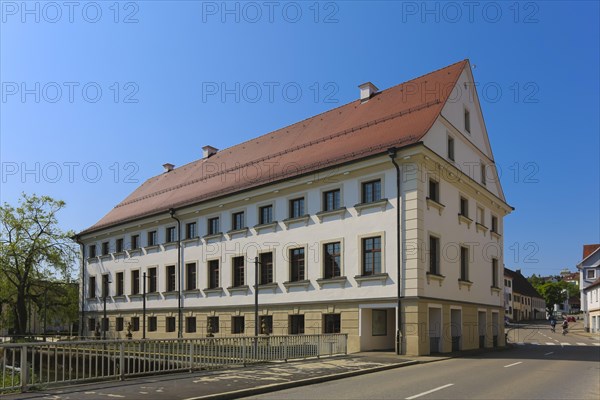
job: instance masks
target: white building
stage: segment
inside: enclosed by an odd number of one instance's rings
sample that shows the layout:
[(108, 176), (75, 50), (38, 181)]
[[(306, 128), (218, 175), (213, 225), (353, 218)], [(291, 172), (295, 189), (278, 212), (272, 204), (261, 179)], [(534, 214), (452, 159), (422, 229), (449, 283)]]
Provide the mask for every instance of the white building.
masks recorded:
[(596, 321), (600, 317), (598, 316), (599, 310), (591, 308), (599, 299), (591, 300), (591, 297), (598, 289), (589, 290), (591, 291), (585, 290), (593, 284), (595, 285), (600, 277), (600, 244), (592, 244), (583, 246), (583, 259), (578, 263), (577, 267), (580, 272), (580, 284), (579, 284), (581, 296), (581, 310), (584, 315), (584, 326), (586, 330), (592, 328), (592, 314), (596, 315)]
[[(178, 168), (166, 163), (164, 173), (149, 179), (96, 224), (77, 235), (84, 251), (82, 316), (88, 335), (97, 326), (104, 311), (102, 283), (110, 281), (105, 287), (108, 337), (125, 337), (127, 323), (132, 323), (134, 337), (221, 336), (254, 334), (254, 257), (258, 259), (260, 332), (278, 334), (347, 332), (349, 351), (392, 349), (411, 355), (503, 345), (503, 217), (513, 210), (506, 202), (499, 181), (469, 62), (465, 60), (381, 92), (371, 83), (361, 85), (359, 100), (222, 151), (206, 145), (203, 158)], [(146, 280), (147, 318), (144, 332), (142, 291)]]
[(513, 319), (513, 279), (511, 275), (507, 275), (505, 268), (504, 279), (504, 302), (505, 316), (511, 320)]

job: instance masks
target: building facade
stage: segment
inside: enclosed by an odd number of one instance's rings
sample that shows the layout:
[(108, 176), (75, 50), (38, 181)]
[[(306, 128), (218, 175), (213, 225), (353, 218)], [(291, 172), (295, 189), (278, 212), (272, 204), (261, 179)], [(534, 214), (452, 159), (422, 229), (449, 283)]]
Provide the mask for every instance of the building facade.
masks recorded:
[(514, 271), (504, 267), (504, 277), (506, 281), (509, 281), (512, 287), (512, 301), (508, 306), (512, 311), (511, 319), (515, 322), (529, 320), (546, 319), (546, 304), (543, 298), (522, 274), (520, 270)]
[(586, 330), (591, 330), (591, 326), (592, 320), (591, 316), (592, 310), (590, 307), (594, 302), (590, 300), (589, 295), (595, 292), (594, 290), (588, 291), (586, 289), (597, 281), (600, 277), (600, 244), (583, 245), (583, 259), (578, 263), (577, 267), (580, 273), (580, 284), (579, 284), (581, 296), (580, 302), (581, 310), (584, 315), (584, 326)]
[[(372, 83), (361, 85), (359, 100), (223, 151), (206, 145), (202, 159), (178, 168), (166, 163), (164, 173), (148, 180), (97, 223), (76, 236), (82, 247), (82, 318), (86, 336), (105, 330), (108, 338), (124, 338), (130, 327), (134, 338), (194, 337), (244, 335), (279, 334), (347, 333), (349, 352), (386, 349), (413, 355), (503, 345), (503, 217), (512, 211), (502, 192), (469, 65), (466, 60), (380, 92)], [(258, 325), (254, 321), (255, 289), (258, 293)]]

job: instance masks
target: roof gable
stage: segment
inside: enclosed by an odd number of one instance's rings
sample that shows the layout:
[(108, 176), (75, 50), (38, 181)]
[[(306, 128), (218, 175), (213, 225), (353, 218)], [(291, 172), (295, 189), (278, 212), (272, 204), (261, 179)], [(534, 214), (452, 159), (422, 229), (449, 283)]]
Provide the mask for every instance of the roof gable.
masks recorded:
[(357, 100), (334, 109), (218, 152), (209, 158), (200, 159), (147, 180), (93, 226), (80, 233), (85, 234), (125, 222), (164, 212), (170, 209), (197, 203), (265, 184), (283, 180), (347, 162), (383, 153), (390, 147), (401, 147), (419, 142), (435, 122), (450, 94), (449, 90), (428, 91), (426, 85), (434, 85), (439, 88), (453, 87), (469, 61), (465, 60), (375, 94), (370, 100), (362, 103)]

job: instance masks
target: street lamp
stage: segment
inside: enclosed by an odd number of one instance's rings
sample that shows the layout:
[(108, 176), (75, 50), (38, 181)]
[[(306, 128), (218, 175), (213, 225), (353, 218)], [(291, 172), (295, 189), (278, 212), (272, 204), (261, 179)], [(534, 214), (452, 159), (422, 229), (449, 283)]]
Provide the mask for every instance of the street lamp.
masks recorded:
[(258, 279), (259, 277), (259, 273), (258, 271), (260, 262), (258, 261), (258, 257), (254, 257), (255, 271), (255, 283), (254, 287), (255, 291), (254, 312), (255, 328), (255, 338), (257, 338), (259, 334), (258, 307), (258, 299), (259, 283)]
[(143, 332), (142, 339), (146, 339), (146, 278), (147, 280), (146, 272), (144, 272), (143, 275), (143, 291), (142, 295), (143, 303)]
[(103, 340), (106, 340), (106, 332), (108, 329), (107, 311), (106, 306), (109, 288), (109, 284), (112, 283), (109, 279), (109, 275), (108, 274), (103, 276), (103, 319), (102, 324), (103, 336)]

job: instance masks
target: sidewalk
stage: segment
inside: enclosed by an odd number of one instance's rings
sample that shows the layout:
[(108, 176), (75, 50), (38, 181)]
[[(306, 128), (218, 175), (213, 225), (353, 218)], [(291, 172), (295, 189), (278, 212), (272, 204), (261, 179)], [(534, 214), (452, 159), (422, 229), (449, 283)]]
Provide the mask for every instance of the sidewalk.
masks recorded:
[[(416, 364), (421, 362), (391, 353), (374, 352), (335, 357), (289, 362), (272, 363), (243, 368), (239, 367), (223, 370), (173, 374), (129, 379), (125, 381), (110, 381), (76, 385), (53, 389), (39, 390), (35, 392), (0, 395), (0, 398), (8, 400), (27, 399), (96, 399), (231, 399), (348, 377)], [(420, 357), (426, 362), (449, 357)]]

